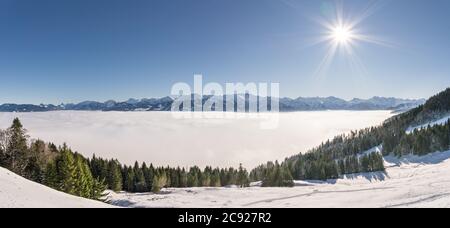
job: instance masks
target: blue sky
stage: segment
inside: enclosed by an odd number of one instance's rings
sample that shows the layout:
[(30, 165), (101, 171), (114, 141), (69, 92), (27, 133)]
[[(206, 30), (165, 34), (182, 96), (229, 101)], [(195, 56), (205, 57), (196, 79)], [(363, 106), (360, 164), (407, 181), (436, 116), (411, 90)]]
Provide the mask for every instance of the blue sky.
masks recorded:
[(158, 97), (168, 95), (173, 84), (177, 82), (192, 82), (194, 73), (203, 73), (205, 82), (279, 82), (281, 96), (335, 96), (347, 99), (355, 97), (366, 98), (377, 95), (410, 98), (428, 97), (450, 85), (450, 0), (394, 0), (378, 1), (344, 0), (343, 7), (346, 18), (355, 18), (374, 2), (381, 7), (358, 25), (359, 31), (382, 38), (392, 45), (386, 46), (362, 42), (355, 43), (359, 59), (364, 66), (364, 71), (354, 69), (349, 63), (349, 56), (339, 52), (326, 70), (318, 76), (317, 70), (327, 51), (327, 43), (312, 46), (308, 45), (327, 30), (312, 18), (330, 18), (329, 11), (335, 5), (334, 1), (309, 0), (82, 0), (0, 0), (0, 103), (12, 102), (21, 103), (47, 103), (76, 102), (86, 100), (124, 100), (131, 98)]

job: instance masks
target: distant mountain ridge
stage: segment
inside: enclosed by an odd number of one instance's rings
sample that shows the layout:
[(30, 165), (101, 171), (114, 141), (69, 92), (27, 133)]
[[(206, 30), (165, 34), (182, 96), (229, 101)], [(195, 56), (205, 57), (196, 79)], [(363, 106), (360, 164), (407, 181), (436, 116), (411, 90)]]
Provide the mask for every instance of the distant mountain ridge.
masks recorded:
[[(295, 99), (289, 98), (280, 98), (279, 102), (280, 112), (307, 111), (330, 110), (382, 110), (405, 111), (416, 107), (425, 103), (426, 99), (403, 99), (395, 98), (375, 97), (368, 99), (353, 99), (349, 101), (335, 97), (300, 97)], [(104, 102), (90, 101), (86, 101), (74, 104), (62, 104), (58, 105), (46, 104), (37, 105), (29, 104), (4, 104), (0, 105), (0, 112), (40, 112), (64, 110), (91, 111), (169, 111), (174, 100), (172, 97), (162, 97), (164, 98), (139, 99), (131, 99), (121, 102), (111, 100)], [(241, 99), (245, 99), (246, 106), (250, 102), (247, 95), (236, 96), (234, 100)], [(209, 97), (205, 96), (202, 99), (204, 103)], [(253, 97), (255, 101), (259, 100), (259, 97)], [(197, 99), (200, 97), (192, 95)]]
[(375, 97), (368, 99), (360, 99), (356, 98), (349, 101), (344, 100), (336, 97), (327, 97), (305, 98), (301, 97), (296, 99), (284, 98), (280, 99), (280, 109), (285, 111), (310, 110), (312, 111), (317, 110), (389, 110), (410, 109), (416, 107), (425, 103), (426, 99), (417, 99), (419, 100), (411, 99), (388, 98), (382, 97)]

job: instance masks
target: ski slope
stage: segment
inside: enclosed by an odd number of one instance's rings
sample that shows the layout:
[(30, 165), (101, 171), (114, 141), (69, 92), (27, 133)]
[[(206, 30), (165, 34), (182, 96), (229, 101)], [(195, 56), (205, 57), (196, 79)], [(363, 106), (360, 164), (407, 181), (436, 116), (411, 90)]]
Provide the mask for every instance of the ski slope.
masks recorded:
[(93, 208), (114, 207), (112, 206), (98, 201), (90, 200), (66, 194), (52, 189), (37, 183), (25, 179), (3, 168), (0, 168), (0, 208)]
[(136, 207), (175, 207), (179, 208), (192, 207), (206, 208), (211, 207), (250, 207), (270, 207), (283, 208), (312, 207), (374, 207), (378, 208), (389, 207), (450, 207), (450, 151), (428, 155), (423, 157), (409, 156), (400, 159), (392, 157), (385, 157), (386, 173), (370, 173), (346, 176), (342, 179), (325, 181), (296, 181), (296, 187), (290, 188), (270, 188), (252, 187), (243, 189), (235, 188), (202, 188), (164, 189), (162, 194), (148, 194), (110, 193), (109, 198), (111, 203), (119, 206)]

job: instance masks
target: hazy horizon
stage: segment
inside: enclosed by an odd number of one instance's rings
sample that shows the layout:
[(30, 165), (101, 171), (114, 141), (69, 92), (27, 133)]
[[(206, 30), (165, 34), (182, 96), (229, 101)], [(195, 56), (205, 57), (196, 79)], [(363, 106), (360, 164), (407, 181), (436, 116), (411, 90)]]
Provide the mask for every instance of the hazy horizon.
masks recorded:
[[(0, 105), (7, 104), (27, 104), (38, 105), (42, 104), (47, 105), (73, 104), (90, 101), (95, 102), (100, 102), (102, 103), (110, 101), (121, 102), (125, 102), (132, 99), (140, 100), (145, 99), (159, 99), (167, 97), (171, 97), (171, 95), (165, 95), (167, 96), (151, 97), (129, 97), (125, 99), (119, 100), (113, 99), (101, 100), (91, 99), (75, 101), (68, 102), (50, 103), (44, 103), (42, 102), (38, 103), (34, 103), (28, 102), (22, 103), (8, 102), (0, 103)], [(373, 95), (375, 96), (368, 97), (362, 98), (364, 97), (354, 97), (350, 99), (347, 99), (336, 96), (308, 96), (286, 97), (280, 97), (281, 99), (286, 98), (290, 99), (307, 98), (328, 98), (332, 97), (344, 100), (348, 102), (354, 99), (361, 99), (366, 100), (377, 97), (386, 98), (391, 98), (407, 100), (422, 100), (422, 99), (426, 100), (430, 97), (409, 98), (411, 97), (393, 97), (378, 95)], [(431, 95), (432, 96), (436, 94)]]

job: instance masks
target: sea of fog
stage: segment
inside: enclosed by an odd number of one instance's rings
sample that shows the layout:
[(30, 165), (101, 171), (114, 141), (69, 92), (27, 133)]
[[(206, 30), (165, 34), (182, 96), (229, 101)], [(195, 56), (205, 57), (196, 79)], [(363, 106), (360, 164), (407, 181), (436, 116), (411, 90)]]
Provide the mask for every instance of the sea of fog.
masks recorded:
[(328, 111), (280, 113), (278, 127), (271, 129), (262, 129), (260, 124), (263, 120), (247, 115), (240, 114), (234, 118), (192, 118), (182, 119), (176, 118), (169, 112), (100, 112), (78, 111), (57, 111), (37, 113), (0, 113), (0, 129), (8, 128), (15, 117), (19, 117), (32, 139), (40, 139), (58, 144), (66, 143), (73, 149), (86, 156), (98, 155), (105, 158), (116, 158), (124, 164), (133, 164), (136, 160), (159, 165), (182, 166), (198, 165), (202, 167), (208, 165), (223, 167), (238, 166), (240, 162), (246, 167), (251, 168), (270, 160), (280, 160), (292, 155), (306, 151), (339, 134), (379, 124), (392, 115), (389, 111)]

